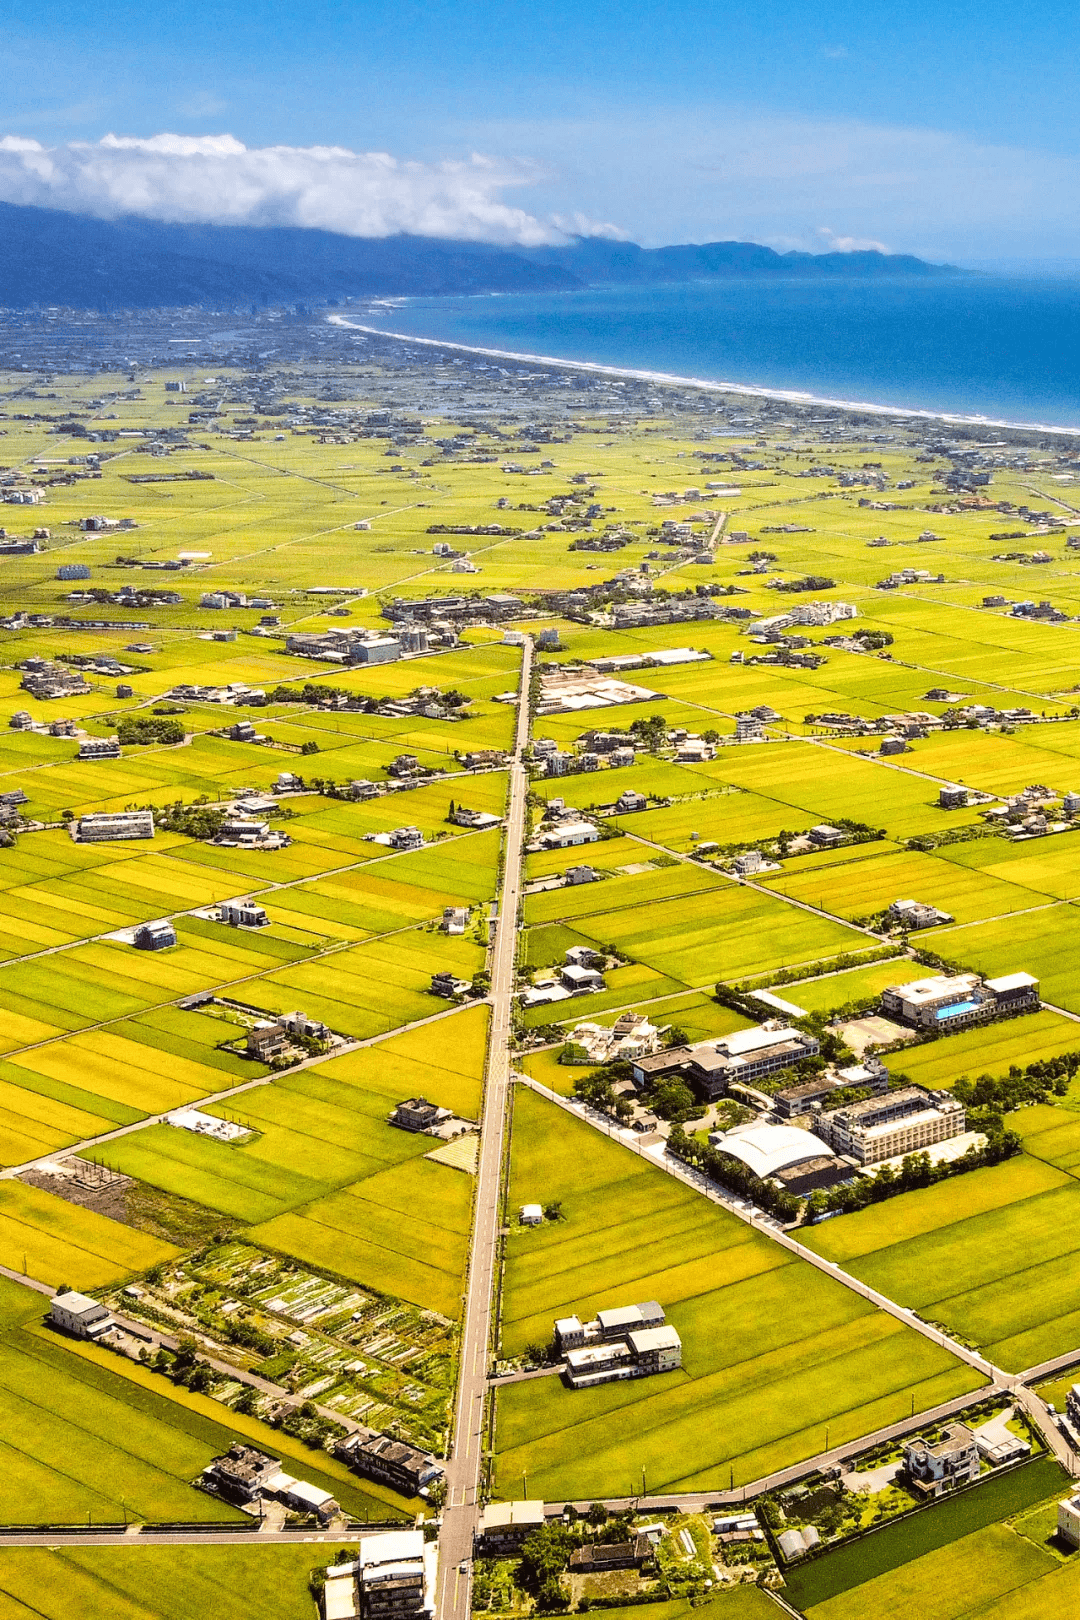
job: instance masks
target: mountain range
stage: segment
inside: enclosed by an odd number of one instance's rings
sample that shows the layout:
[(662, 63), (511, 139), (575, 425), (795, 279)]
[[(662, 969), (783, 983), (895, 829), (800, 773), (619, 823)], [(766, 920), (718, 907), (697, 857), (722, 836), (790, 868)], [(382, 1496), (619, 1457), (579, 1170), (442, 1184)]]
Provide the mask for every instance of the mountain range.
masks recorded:
[(58, 211), (0, 203), (0, 307), (22, 309), (55, 305), (98, 309), (203, 306), (223, 308), (332, 302), (349, 297), (560, 291), (600, 285), (742, 277), (851, 278), (933, 276), (951, 273), (948, 268), (907, 256), (877, 252), (780, 253), (759, 244), (729, 241), (645, 249), (632, 242), (578, 237), (561, 246), (529, 248), (404, 235), (366, 239), (301, 228), (172, 224), (132, 217), (104, 220)]

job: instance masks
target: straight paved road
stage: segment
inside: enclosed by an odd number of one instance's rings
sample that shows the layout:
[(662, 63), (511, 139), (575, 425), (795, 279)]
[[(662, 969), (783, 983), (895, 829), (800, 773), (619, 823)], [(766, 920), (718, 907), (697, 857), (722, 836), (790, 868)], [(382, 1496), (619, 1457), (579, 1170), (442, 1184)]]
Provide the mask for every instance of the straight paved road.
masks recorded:
[(62, 1527), (43, 1530), (0, 1530), (0, 1554), (9, 1547), (39, 1547), (52, 1548), (81, 1546), (90, 1547), (113, 1546), (218, 1546), (225, 1545), (264, 1546), (303, 1542), (318, 1543), (356, 1543), (360, 1535), (366, 1533), (362, 1526), (347, 1530), (315, 1531), (311, 1529), (293, 1529), (241, 1531), (225, 1526), (194, 1531), (177, 1528), (151, 1531), (139, 1525), (131, 1525), (126, 1530), (92, 1531), (85, 1527), (73, 1528)]
[(521, 757), (528, 735), (532, 643), (528, 639), (524, 648), (515, 753), (511, 769), (510, 802), (505, 844), (505, 867), (500, 913), (495, 932), (492, 968), (492, 1020), (468, 1280), (461, 1349), (453, 1450), (446, 1471), (447, 1493), (440, 1538), (437, 1620), (464, 1620), (470, 1611), (471, 1578), (458, 1567), (471, 1561), (482, 1469), (495, 1273), (499, 1240), (502, 1160), (510, 1076), (509, 1059), (510, 1021), (528, 779)]

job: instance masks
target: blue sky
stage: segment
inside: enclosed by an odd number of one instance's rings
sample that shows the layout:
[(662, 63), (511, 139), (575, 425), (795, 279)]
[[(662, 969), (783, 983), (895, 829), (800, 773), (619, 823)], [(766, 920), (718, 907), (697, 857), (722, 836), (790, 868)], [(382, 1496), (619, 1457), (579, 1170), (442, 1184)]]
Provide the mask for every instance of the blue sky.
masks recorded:
[[(0, 161), (0, 197), (103, 212), (130, 209), (172, 217), (281, 219), (361, 231), (409, 228), (538, 240), (561, 224), (616, 228), (646, 243), (743, 237), (806, 248), (879, 242), (891, 249), (959, 259), (1080, 257), (1080, 125), (1076, 117), (1079, 26), (1075, 7), (982, 0), (748, 5), (551, 0), (546, 4), (402, 0), (398, 3), (178, 4), (9, 0), (0, 51), (6, 95), (0, 133), (21, 139)], [(83, 149), (109, 133), (141, 141), (165, 132), (191, 137), (230, 134), (234, 144), (213, 150)], [(308, 148), (391, 154), (392, 166), (311, 159)]]

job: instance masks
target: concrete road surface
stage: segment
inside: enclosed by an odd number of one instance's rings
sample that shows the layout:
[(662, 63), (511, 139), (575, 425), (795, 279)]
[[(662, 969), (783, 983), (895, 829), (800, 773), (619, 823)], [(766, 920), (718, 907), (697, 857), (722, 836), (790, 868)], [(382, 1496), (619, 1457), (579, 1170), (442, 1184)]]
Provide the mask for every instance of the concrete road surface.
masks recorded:
[(447, 1466), (447, 1496), (440, 1537), (437, 1620), (465, 1620), (471, 1605), (471, 1560), (482, 1473), (487, 1386), (491, 1349), (492, 1307), (500, 1223), (501, 1170), (509, 1083), (510, 1018), (528, 779), (521, 757), (528, 735), (528, 699), (532, 657), (531, 640), (524, 647), (515, 752), (511, 770), (510, 802), (505, 845), (505, 872), (492, 959), (492, 1021), (458, 1386), (453, 1451)]

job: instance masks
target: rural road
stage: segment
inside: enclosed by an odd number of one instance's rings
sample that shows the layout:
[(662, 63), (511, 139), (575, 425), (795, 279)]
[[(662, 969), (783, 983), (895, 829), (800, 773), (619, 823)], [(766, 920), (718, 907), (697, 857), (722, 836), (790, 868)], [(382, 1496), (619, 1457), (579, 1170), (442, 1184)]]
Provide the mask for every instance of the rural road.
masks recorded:
[(460, 1564), (471, 1566), (474, 1529), (478, 1514), (483, 1458), (493, 1298), (499, 1239), (502, 1159), (510, 1078), (509, 1042), (528, 779), (521, 755), (528, 736), (532, 642), (527, 639), (523, 653), (517, 727), (505, 845), (505, 866), (499, 919), (495, 929), (492, 965), (492, 1020), (463, 1327), (452, 1453), (446, 1469), (447, 1492), (440, 1535), (436, 1620), (465, 1620), (471, 1605), (471, 1574), (461, 1575)]

